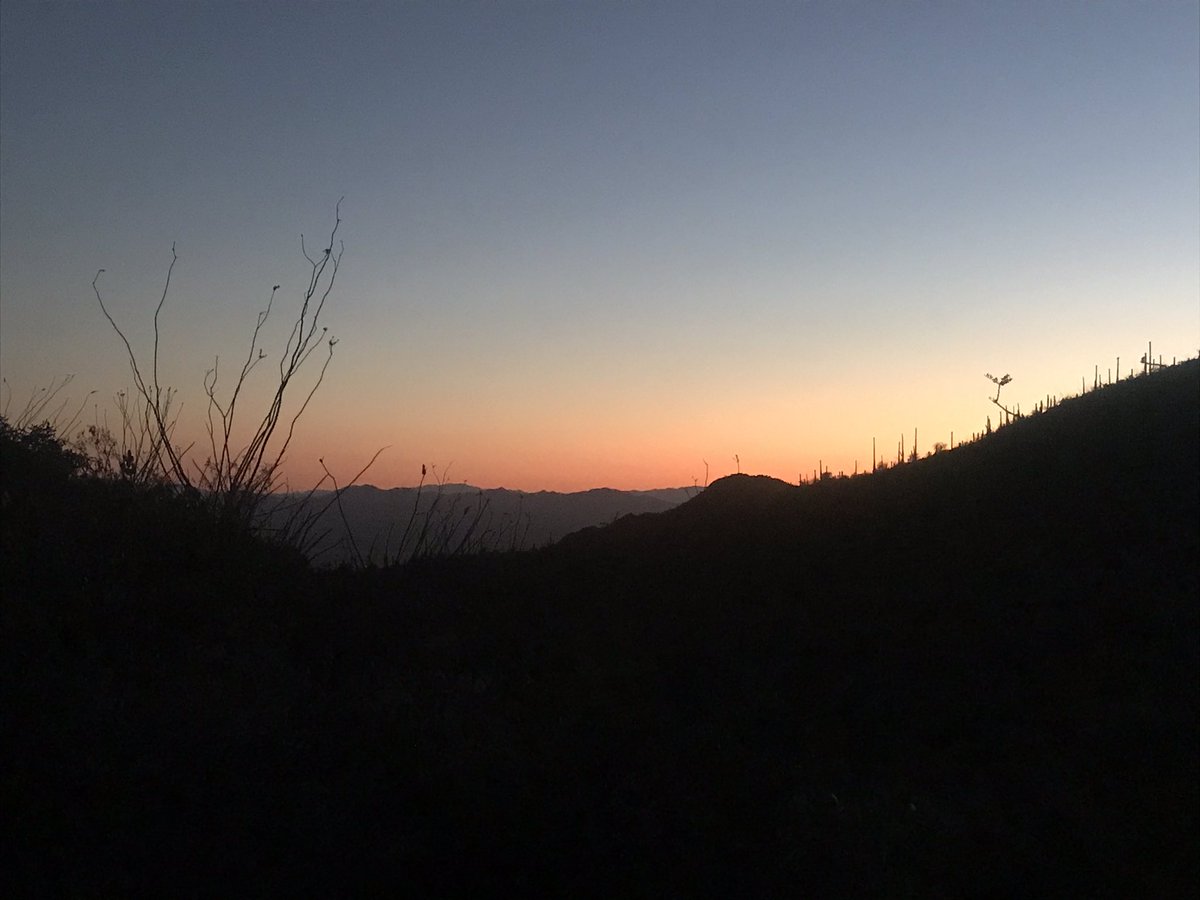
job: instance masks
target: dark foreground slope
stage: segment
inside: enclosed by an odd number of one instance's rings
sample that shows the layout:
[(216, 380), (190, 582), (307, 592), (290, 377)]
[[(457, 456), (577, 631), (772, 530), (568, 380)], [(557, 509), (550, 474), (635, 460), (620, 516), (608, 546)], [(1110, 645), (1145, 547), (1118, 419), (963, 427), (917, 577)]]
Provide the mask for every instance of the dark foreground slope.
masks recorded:
[(1198, 883), (1198, 823), (1200, 369), (1195, 362), (1091, 394), (969, 446), (876, 476), (795, 488), (765, 479), (727, 478), (676, 510), (582, 533), (546, 551), (389, 572), (320, 575), (249, 552), (230, 565), (177, 553), (167, 570), (82, 549), (65, 559), (24, 546), (6, 511), (4, 589), (5, 805), (16, 877), (35, 891), (215, 893), (221, 887), (351, 891), (379, 884), (431, 894), (543, 890), (582, 895), (1191, 896)]

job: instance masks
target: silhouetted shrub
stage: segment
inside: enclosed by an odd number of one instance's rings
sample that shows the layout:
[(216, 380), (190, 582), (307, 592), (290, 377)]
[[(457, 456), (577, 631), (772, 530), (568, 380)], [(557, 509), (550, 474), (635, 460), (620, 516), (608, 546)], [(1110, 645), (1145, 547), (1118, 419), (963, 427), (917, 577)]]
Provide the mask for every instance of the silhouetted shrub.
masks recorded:
[(48, 422), (21, 427), (11, 425), (5, 417), (0, 416), (0, 467), (6, 490), (23, 489), (35, 484), (60, 483), (79, 471), (85, 466), (85, 458), (79, 453), (69, 448)]

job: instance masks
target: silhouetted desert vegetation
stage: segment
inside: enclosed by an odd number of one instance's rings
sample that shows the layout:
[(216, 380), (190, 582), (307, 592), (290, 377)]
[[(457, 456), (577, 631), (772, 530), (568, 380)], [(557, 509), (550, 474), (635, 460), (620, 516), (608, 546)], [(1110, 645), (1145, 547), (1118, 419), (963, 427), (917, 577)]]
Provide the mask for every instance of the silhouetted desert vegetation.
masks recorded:
[(2, 425), (2, 551), (5, 882), (26, 895), (90, 895), (412, 891), (419, 895), (556, 893), (577, 896), (1193, 896), (1200, 879), (1200, 578), (1200, 362), (1191, 361), (1109, 386), (1012, 422), (984, 439), (871, 475), (796, 486), (763, 477), (730, 475), (679, 507), (578, 532), (546, 549), (429, 560), (362, 571), (314, 571), (297, 549), (261, 540), (247, 523), (186, 492), (114, 472), (99, 476), (49, 428)]

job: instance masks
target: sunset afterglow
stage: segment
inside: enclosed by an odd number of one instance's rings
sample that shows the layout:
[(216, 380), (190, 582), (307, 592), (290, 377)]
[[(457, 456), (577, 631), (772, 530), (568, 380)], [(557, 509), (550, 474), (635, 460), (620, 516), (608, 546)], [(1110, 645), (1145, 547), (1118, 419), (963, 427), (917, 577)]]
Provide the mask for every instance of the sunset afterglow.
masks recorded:
[[(985, 372), (1012, 373), (1005, 397), (1026, 407), (1135, 368), (1150, 341), (1167, 359), (1200, 353), (1200, 9), (1194, 4), (531, 4), (51, 4), (6, 0), (1, 10), (0, 359), (9, 414), (56, 377), (75, 375), (66, 392), (90, 424), (132, 383), (122, 344), (103, 317), (91, 289), (93, 277), (144, 364), (153, 354), (153, 317), (174, 246), (179, 256), (162, 314), (161, 381), (180, 389), (179, 442), (205, 442), (203, 378), (217, 356), (228, 391), (273, 284), (281, 285), (243, 408), (248, 418), (264, 405), (308, 275), (299, 247), (325, 248), (340, 197), (344, 258), (321, 320), (338, 339), (333, 361), (286, 454), (289, 484), (305, 488), (322, 476), (320, 459), (344, 481), (387, 445), (363, 481), (385, 486), (416, 484), (423, 463), (451, 480), (536, 491), (693, 485), (740, 469), (795, 481), (817, 470), (863, 471), (917, 433), (919, 451), (968, 438), (996, 413)], [(294, 410), (319, 372), (318, 352), (289, 397)]]

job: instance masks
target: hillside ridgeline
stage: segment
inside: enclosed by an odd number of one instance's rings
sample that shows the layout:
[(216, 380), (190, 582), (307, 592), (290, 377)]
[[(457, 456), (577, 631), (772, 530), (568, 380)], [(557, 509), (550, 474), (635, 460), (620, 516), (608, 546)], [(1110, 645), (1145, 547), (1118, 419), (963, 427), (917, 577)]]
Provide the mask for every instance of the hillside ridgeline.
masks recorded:
[(384, 887), (435, 895), (508, 892), (585, 895), (826, 896), (1193, 896), (1198, 884), (1200, 696), (1200, 364), (1191, 362), (1090, 393), (962, 447), (875, 475), (799, 486), (734, 475), (672, 510), (582, 531), (545, 550), (421, 562), (400, 569), (314, 573), (292, 555), (206, 529), (202, 516), (100, 486), (4, 463), (3, 568), (4, 804), (19, 825), (7, 878), (32, 893), (359, 891)]

